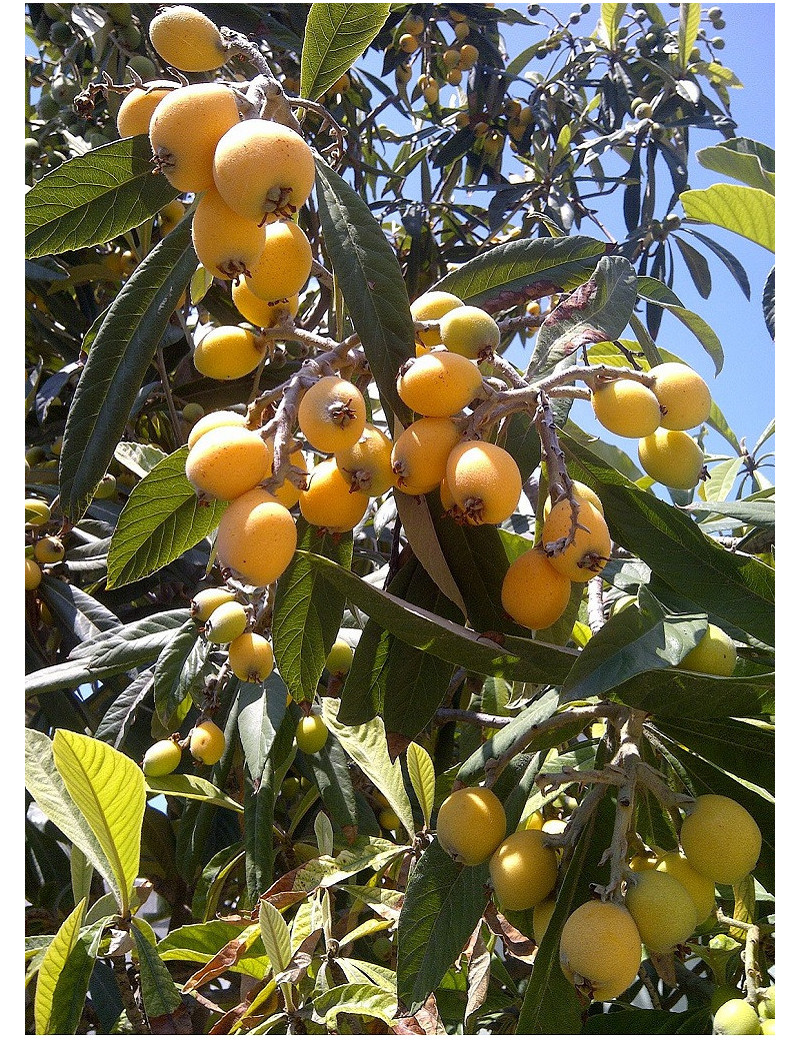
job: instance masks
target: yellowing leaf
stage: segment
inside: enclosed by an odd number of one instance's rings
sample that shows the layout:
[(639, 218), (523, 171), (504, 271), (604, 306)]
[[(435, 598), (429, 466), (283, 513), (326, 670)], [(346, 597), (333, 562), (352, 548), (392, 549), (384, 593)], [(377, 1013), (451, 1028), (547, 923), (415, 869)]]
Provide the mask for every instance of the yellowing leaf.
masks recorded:
[(414, 790), (422, 810), (426, 827), (430, 826), (435, 790), (435, 769), (430, 756), (426, 750), (415, 742), (411, 742), (406, 751), (406, 757), (409, 776)]
[(732, 231), (775, 253), (775, 198), (764, 190), (746, 186), (719, 183), (705, 189), (694, 189), (683, 192), (680, 197), (686, 216), (698, 221), (715, 225)]
[(53, 741), (53, 753), (56, 766), (71, 796), (89, 824), (112, 868), (123, 915), (129, 911), (131, 890), (138, 873), (142, 824), (145, 805), (145, 780), (142, 772), (132, 760), (103, 742), (67, 730), (56, 730)]
[(59, 977), (69, 955), (77, 943), (87, 899), (82, 899), (60, 927), (46, 951), (40, 965), (39, 970), (34, 1003), (34, 1018), (37, 1035), (49, 1034), (51, 1030), (50, 1025), (54, 1007), (54, 997)]

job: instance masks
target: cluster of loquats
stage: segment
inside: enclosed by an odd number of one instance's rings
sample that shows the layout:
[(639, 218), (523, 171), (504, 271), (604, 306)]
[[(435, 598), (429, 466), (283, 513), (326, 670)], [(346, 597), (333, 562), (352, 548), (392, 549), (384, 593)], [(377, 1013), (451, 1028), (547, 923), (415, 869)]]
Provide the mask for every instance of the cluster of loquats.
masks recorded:
[(638, 457), (646, 473), (656, 481), (674, 489), (692, 490), (702, 475), (704, 460), (703, 453), (697, 442), (686, 432), (709, 419), (712, 402), (709, 388), (700, 375), (688, 366), (678, 362), (666, 362), (652, 368), (643, 377), (645, 381), (630, 377), (597, 377), (592, 388), (591, 403), (598, 421), (609, 431), (623, 437), (638, 438)]
[[(417, 52), (423, 53), (425, 71), (418, 77), (416, 89), (429, 106), (438, 105), (440, 89), (443, 85), (460, 86), (464, 74), (474, 68), (480, 58), (478, 48), (468, 40), (473, 30), (465, 13), (449, 9), (448, 16), (454, 35), (452, 42), (446, 42), (438, 26), (430, 33), (426, 19), (415, 13), (407, 15), (397, 27), (393, 45), (403, 60), (394, 68), (398, 88), (402, 89), (411, 79), (412, 71), (409, 63)], [(475, 32), (474, 39), (480, 35)]]
[[(618, 998), (635, 981), (643, 954), (666, 954), (685, 943), (716, 910), (716, 884), (735, 884), (751, 874), (761, 851), (761, 831), (746, 808), (726, 796), (707, 794), (694, 799), (680, 829), (680, 849), (633, 855), (624, 888), (617, 899), (592, 899), (576, 907), (565, 920), (558, 944), (561, 970), (582, 996), (594, 1001)], [(557, 906), (561, 836), (569, 825), (568, 819), (547, 818), (538, 810), (529, 815), (516, 831), (506, 836), (507, 822), (504, 806), (489, 787), (466, 787), (453, 791), (440, 806), (436, 828), (437, 838), (444, 851), (466, 867), (488, 862), (493, 898), (502, 911), (532, 910), (534, 940), (540, 945)]]

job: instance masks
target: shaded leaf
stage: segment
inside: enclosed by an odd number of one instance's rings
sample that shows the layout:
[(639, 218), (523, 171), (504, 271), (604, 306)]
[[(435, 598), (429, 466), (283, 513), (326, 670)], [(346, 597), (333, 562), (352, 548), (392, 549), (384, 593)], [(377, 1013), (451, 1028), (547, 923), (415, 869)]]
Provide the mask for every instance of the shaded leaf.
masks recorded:
[(142, 1002), (148, 1019), (152, 1023), (152, 1019), (172, 1015), (182, 1004), (182, 998), (169, 972), (139, 921), (133, 917), (131, 924), (131, 928), (138, 956), (138, 963)]
[(192, 800), (198, 800), (239, 812), (243, 811), (242, 806), (232, 798), (206, 779), (192, 774), (179, 774), (175, 773), (162, 777), (146, 777), (147, 796), (164, 795), (186, 798)]
[(683, 307), (677, 297), (660, 281), (651, 277), (638, 277), (638, 295), (648, 303), (665, 309), (685, 325), (695, 336), (714, 362), (716, 375), (722, 370), (724, 359), (724, 352), (719, 338), (712, 328), (697, 314)]
[(184, 668), (199, 639), (200, 631), (194, 619), (190, 618), (173, 634), (172, 638), (159, 655), (154, 671), (154, 695), (156, 714), (164, 727), (168, 729), (174, 726), (176, 713), (186, 694), (186, 685), (183, 681)]

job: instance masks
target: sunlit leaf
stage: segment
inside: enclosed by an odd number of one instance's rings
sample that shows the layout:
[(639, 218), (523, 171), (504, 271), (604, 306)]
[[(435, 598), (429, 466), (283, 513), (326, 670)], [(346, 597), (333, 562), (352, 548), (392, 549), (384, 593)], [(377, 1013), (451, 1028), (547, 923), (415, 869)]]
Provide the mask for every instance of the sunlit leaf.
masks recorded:
[(317, 101), (363, 53), (381, 29), (391, 9), (391, 4), (363, 3), (311, 4), (306, 22), (300, 69), (300, 93), (302, 97)]
[(775, 197), (760, 188), (719, 183), (705, 189), (692, 189), (682, 193), (680, 199), (687, 217), (702, 223), (708, 223), (724, 228), (740, 235), (774, 253), (775, 249)]

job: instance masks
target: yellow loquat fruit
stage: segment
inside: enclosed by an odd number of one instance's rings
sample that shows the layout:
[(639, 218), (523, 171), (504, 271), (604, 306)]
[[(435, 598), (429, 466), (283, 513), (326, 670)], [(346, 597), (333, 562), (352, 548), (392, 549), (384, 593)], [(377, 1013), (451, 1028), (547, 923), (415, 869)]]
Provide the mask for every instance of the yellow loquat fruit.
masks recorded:
[(283, 573), (293, 557), (297, 541), (296, 525), (290, 511), (272, 495), (262, 488), (254, 488), (231, 502), (225, 510), (220, 521), (216, 543), (217, 556), (222, 566), (231, 570), (249, 584), (258, 587), (268, 586)]
[(192, 758), (206, 765), (216, 764), (223, 756), (226, 744), (224, 733), (212, 720), (204, 720), (193, 728), (190, 735), (190, 751)]
[(510, 566), (503, 580), (501, 591), (501, 600), (503, 608), (513, 620), (524, 627), (536, 630), (548, 628), (560, 618), (569, 603), (572, 586), (570, 579), (555, 569), (549, 559), (540, 546), (536, 546), (515, 559)]
[(574, 538), (560, 552), (549, 548), (567, 538), (573, 530), (573, 516), (569, 499), (562, 499), (553, 506), (542, 528), (542, 545), (553, 567), (572, 581), (585, 582), (602, 571), (610, 555), (611, 543), (609, 532), (603, 516), (589, 501), (578, 499), (577, 527), (574, 531)]
[(496, 349), (500, 342), (500, 329), (494, 318), (484, 310), (478, 307), (466, 305), (450, 309), (440, 320), (439, 327), (442, 344), (450, 351), (476, 360), (484, 352)]
[(268, 640), (259, 634), (251, 632), (245, 632), (232, 640), (228, 648), (228, 658), (231, 669), (241, 681), (253, 683), (262, 683), (271, 674), (274, 664), (274, 657), (272, 647)]
[(412, 423), (400, 435), (395, 442), (392, 451), (392, 469), (396, 479), (396, 487), (408, 495), (423, 495), (439, 487), (445, 476), (448, 456), (460, 439), (460, 431), (451, 419), (424, 417)]
[(660, 428), (651, 435), (640, 440), (638, 446), (638, 455), (640, 463), (647, 474), (655, 480), (671, 488), (689, 490), (695, 487), (700, 478), (704, 460), (703, 452), (693, 438), (683, 431), (673, 431)]
[(690, 864), (697, 872), (719, 884), (733, 884), (752, 872), (760, 854), (762, 841), (760, 829), (751, 814), (741, 805), (729, 797), (715, 794), (703, 794), (696, 798), (693, 808), (685, 818), (681, 828), (680, 841), (683, 852)]
[(360, 390), (352, 383), (337, 376), (332, 375), (320, 378), (303, 395), (298, 410), (298, 425), (303, 435), (312, 447), (321, 453), (330, 454), (352, 447), (363, 434), (366, 423), (366, 404)]
[(183, 86), (169, 92), (157, 105), (151, 119), (149, 130), (150, 142), (158, 168), (175, 188), (182, 192), (201, 192), (212, 186), (214, 152), (221, 137), (240, 120), (234, 94), (228, 87), (214, 83), (201, 83)]
[(149, 33), (152, 46), (163, 60), (178, 70), (186, 72), (205, 72), (219, 69), (226, 60), (228, 53), (218, 28), (206, 15), (194, 8), (185, 5), (163, 8), (150, 22)]
[(291, 221), (279, 221), (267, 225), (264, 229), (265, 238), (263, 251), (249, 274), (244, 276), (246, 284), (253, 294), (268, 302), (289, 300), (300, 291), (308, 279), (312, 266), (312, 251), (308, 238), (299, 226)]
[(268, 476), (270, 464), (270, 458), (264, 441), (258, 433), (238, 426), (224, 425), (212, 429), (197, 440), (190, 450), (185, 463), (186, 476), (200, 495), (214, 499), (233, 500), (253, 488)]
[(609, 431), (623, 437), (646, 437), (654, 433), (660, 424), (661, 414), (658, 399), (653, 391), (642, 383), (630, 379), (620, 378), (606, 381), (595, 387), (592, 392), (591, 399), (592, 407), (599, 422)]
[(583, 904), (573, 911), (565, 923), (560, 940), (560, 962), (562, 970), (569, 981), (580, 988), (591, 990), (592, 1000), (610, 1000), (616, 998), (628, 988), (636, 978), (641, 960), (641, 939), (633, 917), (626, 908), (615, 903), (594, 900)]
[(554, 850), (543, 844), (544, 836), (542, 831), (524, 829), (513, 833), (503, 840), (491, 857), (489, 864), (491, 883), (500, 906), (509, 910), (523, 910), (531, 908), (545, 899), (555, 886), (558, 870), (558, 861)]
[(152, 117), (157, 105), (172, 91), (168, 89), (156, 88), (149, 90), (145, 84), (144, 88), (134, 87), (127, 93), (120, 106), (116, 121), (119, 138), (127, 138), (135, 136), (148, 134)]
[(271, 303), (264, 300), (254, 294), (249, 288), (244, 279), (238, 279), (233, 282), (232, 291), (232, 298), (234, 305), (244, 319), (259, 328), (270, 328), (283, 323), (287, 316), (293, 318), (297, 315), (299, 304), (299, 298), (296, 293), (290, 299)]
[(204, 434), (217, 427), (224, 426), (246, 427), (247, 419), (244, 415), (228, 410), (218, 410), (201, 416), (195, 423), (189, 433), (187, 440), (187, 445), (191, 449)]
[(436, 828), (440, 845), (454, 859), (466, 865), (476, 865), (489, 859), (505, 837), (507, 822), (503, 805), (491, 789), (479, 787), (465, 787), (451, 793), (442, 804), (438, 812)]
[[(419, 297), (410, 304), (411, 316), (414, 321), (427, 322), (438, 321), (449, 311), (457, 307), (463, 306), (463, 301), (453, 294), (438, 290), (432, 290)], [(438, 329), (416, 332), (416, 337), (424, 346), (428, 348), (442, 344)]]
[(446, 478), (460, 517), (473, 524), (498, 524), (509, 518), (518, 504), (522, 489), (522, 480), (518, 465), (511, 454), (501, 447), (493, 443), (476, 440), (461, 442), (454, 447), (448, 457), (446, 467)]
[(192, 218), (192, 242), (199, 261), (211, 274), (226, 279), (233, 279), (250, 272), (261, 256), (265, 243), (265, 231), (257, 223), (242, 216), (230, 208), (216, 189), (211, 185), (203, 194)]
[(313, 468), (308, 478), (306, 489), (300, 492), (299, 499), (300, 512), (308, 523), (316, 527), (339, 533), (350, 531), (363, 519), (369, 505), (369, 496), (359, 491), (351, 491), (348, 481), (337, 466), (335, 456), (320, 462)]
[(335, 453), (336, 463), (345, 478), (349, 482), (351, 491), (360, 491), (371, 497), (378, 497), (394, 486), (395, 476), (392, 470), (391, 456), (393, 445), (392, 441), (381, 429), (370, 423), (366, 423), (360, 438), (351, 447)]
[(704, 422), (709, 418), (712, 402), (710, 390), (700, 375), (688, 366), (677, 362), (666, 362), (651, 369), (650, 373), (654, 378), (653, 391), (659, 402), (662, 415), (659, 426), (669, 430), (687, 430)]
[(208, 332), (196, 346), (193, 355), (194, 366), (201, 375), (217, 380), (233, 380), (241, 378), (255, 370), (266, 355), (267, 344), (250, 330), (235, 326), (221, 326)]
[(675, 877), (657, 870), (645, 870), (628, 883), (625, 899), (626, 906), (634, 920), (644, 945), (653, 953), (663, 953), (684, 942), (694, 931), (698, 922), (697, 909), (689, 893)]
[(471, 359), (446, 351), (435, 351), (412, 360), (408, 366), (404, 366), (397, 380), (398, 395), (407, 406), (420, 415), (434, 417), (449, 417), (457, 414), (476, 397), (482, 386), (482, 375), (477, 365)]

